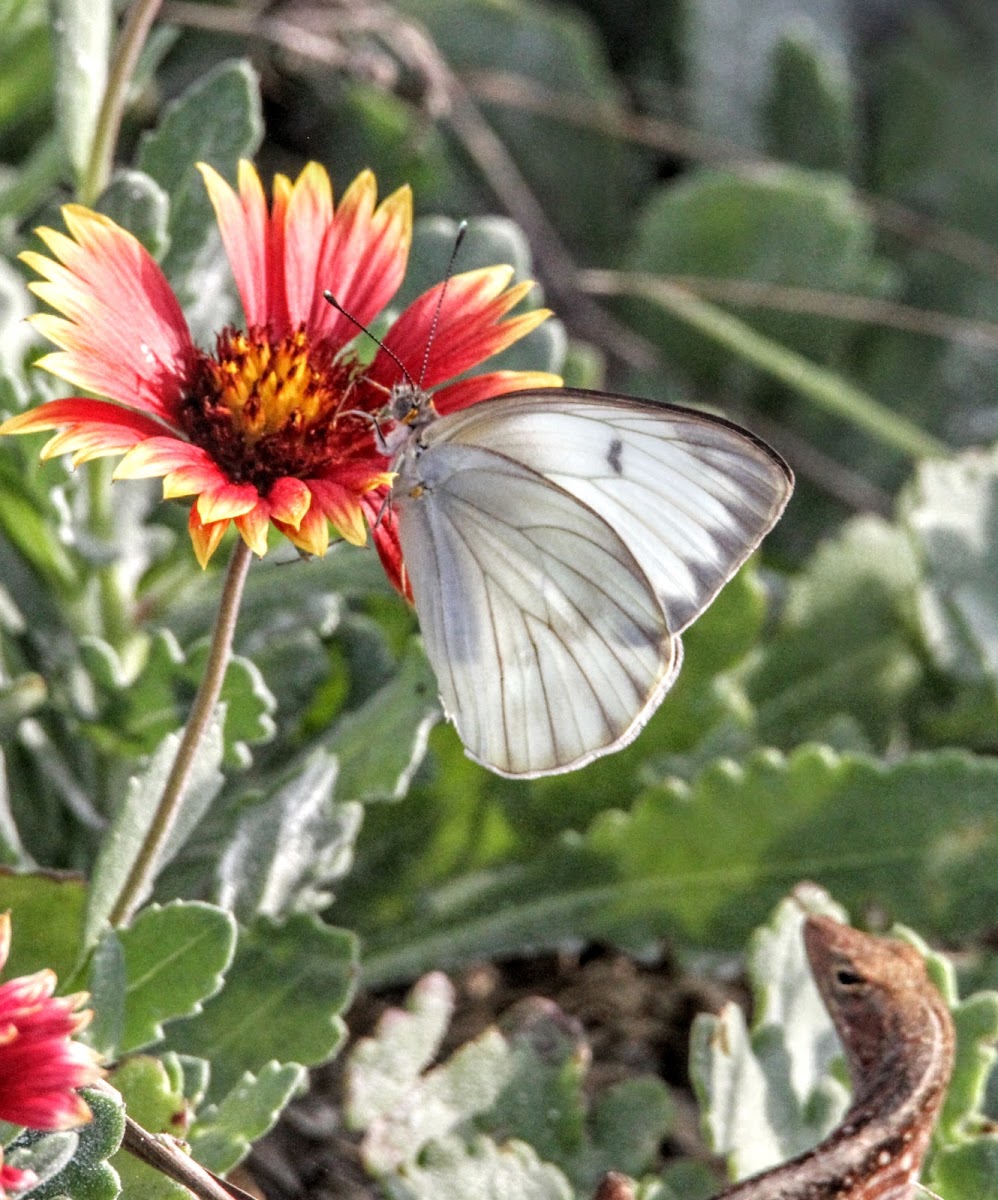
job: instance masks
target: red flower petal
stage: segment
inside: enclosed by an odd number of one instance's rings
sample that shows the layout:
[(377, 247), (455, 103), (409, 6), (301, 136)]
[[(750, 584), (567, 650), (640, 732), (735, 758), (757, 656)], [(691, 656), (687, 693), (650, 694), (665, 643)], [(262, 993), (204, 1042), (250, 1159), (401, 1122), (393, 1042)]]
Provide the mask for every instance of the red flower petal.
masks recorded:
[(282, 279), (277, 275), (277, 264), (271, 250), (271, 225), (263, 188), (255, 168), (245, 160), (241, 160), (238, 172), (238, 196), (216, 170), (205, 163), (198, 164), (215, 212), (223, 243), (241, 298), (248, 327), (263, 327), (276, 317), (275, 336), (281, 336), (286, 331), (287, 321)]
[(241, 517), (252, 512), (262, 505), (261, 498), (256, 488), (251, 484), (234, 484), (223, 478), (217, 478), (209, 484), (201, 488), (195, 505), (203, 523), (208, 524), (227, 519)]
[(138, 432), (145, 436), (157, 436), (165, 431), (162, 423), (127, 408), (109, 402), (80, 397), (69, 397), (46, 402), (37, 408), (12, 416), (0, 426), (0, 432), (7, 434), (41, 431), (72, 423), (94, 423), (111, 425)]
[[(19, 977), (0, 985), (0, 1120), (44, 1130), (69, 1128), (90, 1119), (89, 1110), (74, 1089), (96, 1081), (102, 1073), (93, 1050), (71, 1039), (73, 1034), (86, 1023), (90, 1014), (77, 1011), (84, 996), (52, 997), (57, 982), (53, 971), (43, 970), (29, 976)], [(0, 919), (0, 955), (5, 960), (10, 934), (10, 914), (1, 914)]]
[(375, 492), (364, 497), (364, 507), (372, 528), (372, 538), (389, 581), (411, 604), (413, 597), (402, 557), (397, 530), (397, 516), (391, 508), (384, 505), (384, 496), (379, 498)]
[(261, 500), (254, 508), (236, 518), (235, 523), (238, 530), (244, 541), (257, 556), (262, 557), (266, 554), (267, 546), (267, 536), (270, 523), (270, 512), (266, 501)]
[(376, 207), (376, 181), (371, 171), (364, 171), (351, 183), (337, 207), (333, 226), (328, 232), (317, 271), (310, 326), (313, 331), (337, 344), (347, 343), (357, 335), (356, 325), (322, 299), (322, 289), (328, 289), (358, 323), (366, 325), (387, 305), (400, 286), (406, 269), (412, 234), (412, 196), (409, 187), (401, 187)]
[(77, 205), (67, 205), (61, 211), (72, 238), (46, 228), (37, 231), (58, 262), (29, 251), (23, 259), (50, 282), (31, 284), (31, 288), (64, 317), (38, 313), (31, 321), (63, 351), (46, 356), (41, 364), (68, 381), (157, 416), (170, 419), (195, 352), (182, 311), (160, 268), (137, 239), (108, 218)]
[(329, 307), (320, 297), (324, 284), (320, 265), (327, 234), (333, 225), (334, 213), (332, 190), (328, 174), (318, 163), (311, 162), (304, 168), (291, 188), (284, 217), (284, 278), (290, 326), (294, 328), (301, 324), (314, 329), (313, 311), (320, 303), (324, 310)]
[[(37, 1175), (32, 1170), (22, 1170), (0, 1162), (0, 1200), (4, 1200), (6, 1188), (13, 1192), (22, 1191), (35, 1186), (38, 1181)], [(0, 1151), (0, 1157), (2, 1157), (2, 1151)]]
[[(159, 436), (146, 439), (129, 450), (118, 464), (114, 472), (115, 479), (156, 477), (187, 470), (199, 472), (194, 478), (217, 479), (220, 474), (219, 469), (205, 450), (177, 438)], [(186, 495), (192, 493), (180, 490), (173, 495)]]
[(356, 545), (365, 545), (367, 537), (367, 532), (360, 500), (357, 493), (340, 484), (327, 480), (311, 480), (310, 484), (314, 504), (333, 525), (339, 535), (349, 542)]
[(230, 524), (228, 520), (219, 521), (207, 525), (202, 522), (198, 514), (196, 505), (192, 505), (189, 515), (188, 528), (196, 558), (200, 566), (204, 569), (217, 548)]
[(312, 494), (308, 486), (300, 480), (292, 477), (285, 477), (276, 481), (266, 498), (272, 519), (278, 521), (297, 529), (312, 505)]
[(171, 471), (163, 477), (163, 499), (173, 499), (196, 494), (204, 490), (218, 490), (231, 486), (225, 476), (213, 461), (206, 454), (204, 464), (192, 463)]
[(433, 395), (434, 407), (440, 415), (457, 411), (480, 401), (493, 398), (512, 392), (560, 387), (563, 382), (561, 377), (552, 373), (539, 371), (496, 371), (472, 376), (438, 389)]
[(305, 515), (297, 527), (286, 524), (274, 517), (274, 524), (295, 546), (306, 553), (321, 557), (327, 552), (329, 544), (329, 522), (326, 515), (314, 504)]
[[(494, 267), (467, 272), (435, 285), (416, 300), (405, 310), (385, 336), (384, 343), (405, 364), (413, 378), (427, 388), (454, 377), (510, 345), (546, 319), (550, 310), (537, 309), (507, 320), (501, 320), (534, 286), (527, 281), (507, 288), (514, 270), (510, 267)], [(370, 379), (387, 387), (398, 379), (398, 368), (386, 351), (381, 349), (376, 356), (368, 373)], [(434, 335), (425, 377), (420, 379), (431, 329)], [(440, 305), (435, 330), (433, 323)]]

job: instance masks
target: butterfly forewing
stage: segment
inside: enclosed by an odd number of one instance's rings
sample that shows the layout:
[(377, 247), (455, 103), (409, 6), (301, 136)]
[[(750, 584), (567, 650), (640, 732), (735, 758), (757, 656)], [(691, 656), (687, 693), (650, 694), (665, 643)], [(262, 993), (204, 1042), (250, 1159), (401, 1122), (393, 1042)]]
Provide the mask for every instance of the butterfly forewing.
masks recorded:
[(500, 773), (527, 776), (572, 769), (634, 737), (673, 680), (681, 659), (681, 644), (671, 634), (654, 588), (624, 542), (602, 516), (530, 467), (487, 449), (444, 439), (403, 460), (393, 493), (401, 544), (428, 657), (438, 677), (443, 704), (471, 755)]
[[(779, 518), (793, 488), (792, 473), (778, 455), (748, 433), (719, 418), (663, 404), (568, 388), (510, 394), (440, 418), (418, 421), (399, 454), (392, 500), (398, 514), (399, 539), (428, 655), (437, 675), (444, 704), (470, 754), (499, 773), (528, 777), (572, 769), (628, 743), (643, 726), (674, 680), (683, 656), (679, 633), (703, 611)], [(430, 412), (427, 398), (413, 387), (419, 412)]]
[(535, 472), (583, 502), (617, 532), (641, 566), (657, 594), (671, 632), (679, 633), (706, 608), (778, 519), (792, 491), (792, 474), (779, 456), (748, 433), (718, 418), (664, 404), (567, 389), (514, 393), (435, 421), (425, 434), (428, 445), (447, 443), (481, 447), (504, 455)]

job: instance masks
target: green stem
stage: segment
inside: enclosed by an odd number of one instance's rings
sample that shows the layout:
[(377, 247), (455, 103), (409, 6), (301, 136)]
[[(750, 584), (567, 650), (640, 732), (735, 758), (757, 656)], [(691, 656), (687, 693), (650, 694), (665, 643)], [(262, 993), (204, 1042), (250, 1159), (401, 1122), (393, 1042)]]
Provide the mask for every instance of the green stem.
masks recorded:
[(946, 445), (885, 406), (835, 372), (819, 366), (798, 353), (758, 333), (747, 324), (681, 286), (655, 276), (590, 270), (582, 275), (582, 287), (603, 294), (633, 294), (649, 300), (765, 372), (781, 381), (822, 408), (849, 421), (900, 453), (914, 458), (948, 456), (950, 451)]
[(129, 88), (143, 47), (163, 0), (137, 0), (129, 10), (120, 34), (98, 117), (88, 163), (79, 188), (80, 203), (91, 206), (95, 203), (109, 182)]
[(127, 923), (145, 896), (154, 876), (158, 858), (172, 830), (191, 775), (198, 750), (212, 718), (231, 655), (232, 642), (246, 576), (252, 554), (246, 544), (239, 538), (229, 564), (205, 670), (184, 733), (157, 809), (143, 843), (109, 918), (112, 928)]

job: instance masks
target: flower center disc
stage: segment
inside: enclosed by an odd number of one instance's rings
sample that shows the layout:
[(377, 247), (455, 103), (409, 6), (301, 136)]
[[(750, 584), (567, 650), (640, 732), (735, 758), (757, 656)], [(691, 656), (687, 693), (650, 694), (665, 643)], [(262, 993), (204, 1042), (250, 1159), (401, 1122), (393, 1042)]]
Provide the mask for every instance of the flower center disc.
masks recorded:
[(245, 333), (230, 328), (219, 334), (215, 356), (200, 353), (181, 406), (181, 422), (190, 440), (208, 452), (234, 484), (252, 483), (263, 496), (280, 477), (308, 478), (359, 454), (370, 455), (373, 440), (372, 423), (358, 413), (372, 409), (370, 389), (364, 385), (355, 359), (334, 355), (327, 343), (311, 341), (302, 326), (281, 339), (273, 340), (265, 329), (254, 328)]

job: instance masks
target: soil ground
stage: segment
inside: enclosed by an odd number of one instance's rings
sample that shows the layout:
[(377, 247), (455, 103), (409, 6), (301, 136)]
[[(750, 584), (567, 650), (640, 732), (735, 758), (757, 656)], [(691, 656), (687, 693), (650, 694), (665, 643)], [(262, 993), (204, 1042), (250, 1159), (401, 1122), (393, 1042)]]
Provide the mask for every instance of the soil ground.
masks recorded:
[[(593, 1053), (588, 1085), (592, 1095), (628, 1076), (655, 1074), (671, 1086), (679, 1109), (674, 1131), (661, 1148), (662, 1161), (677, 1154), (705, 1157), (687, 1071), (690, 1026), (698, 1011), (716, 1011), (733, 993), (712, 980), (679, 972), (669, 960), (646, 967), (615, 951), (595, 947), (580, 956), (554, 955), (473, 966), (452, 977), (457, 990), (457, 1009), (440, 1058), (483, 1031), (516, 1002), (530, 996), (545, 996), (582, 1024)], [(342, 1126), (341, 1091), (343, 1053), (332, 1063), (313, 1072), (310, 1093), (292, 1104), (275, 1130), (256, 1148), (238, 1182), (270, 1200), (382, 1200), (383, 1194), (365, 1172), (359, 1160), (356, 1137)], [(406, 989), (376, 994), (360, 993), (347, 1016), (352, 1039), (370, 1034), (384, 1008), (402, 1004)]]

